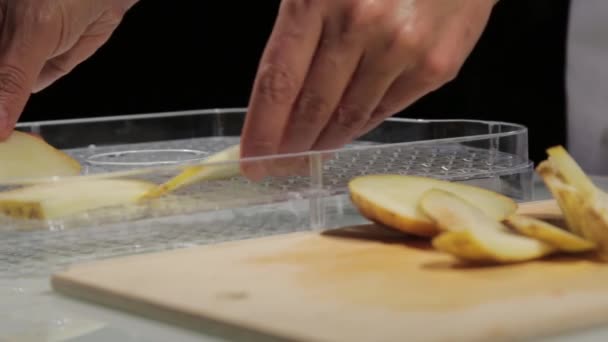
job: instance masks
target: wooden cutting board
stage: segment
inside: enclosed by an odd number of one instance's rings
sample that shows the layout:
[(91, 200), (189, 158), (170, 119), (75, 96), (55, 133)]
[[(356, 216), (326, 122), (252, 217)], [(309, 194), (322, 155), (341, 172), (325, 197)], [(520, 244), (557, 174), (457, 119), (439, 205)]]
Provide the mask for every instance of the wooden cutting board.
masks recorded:
[[(540, 261), (500, 267), (464, 267), (446, 255), (433, 251), (426, 240), (409, 237), (371, 225), (318, 232), (299, 233), (115, 259), (76, 266), (51, 278), (55, 290), (68, 295), (196, 329), (208, 326), (209, 322), (218, 322), (271, 336), (293, 340), (324, 341), (493, 341), (550, 334), (608, 321), (608, 265), (581, 258), (557, 257)], [(523, 206), (521, 211), (551, 217), (560, 216), (553, 202)]]

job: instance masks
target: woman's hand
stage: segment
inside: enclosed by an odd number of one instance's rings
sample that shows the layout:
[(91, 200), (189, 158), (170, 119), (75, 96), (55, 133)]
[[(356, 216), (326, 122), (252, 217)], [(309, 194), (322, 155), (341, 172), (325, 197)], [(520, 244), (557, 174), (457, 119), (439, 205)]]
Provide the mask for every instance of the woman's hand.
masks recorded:
[(67, 73), (90, 56), (107, 41), (127, 10), (135, 4), (138, 0), (0, 0), (0, 140), (5, 139), (11, 132), (32, 92), (40, 91)]
[[(243, 133), (242, 156), (247, 157), (339, 148), (379, 125), (384, 119), (407, 107), (426, 94), (440, 87), (455, 77), (484, 30), (496, 0), (283, 0), (276, 23), (260, 64)], [(268, 162), (242, 166), (248, 177), (256, 178), (275, 173)]]

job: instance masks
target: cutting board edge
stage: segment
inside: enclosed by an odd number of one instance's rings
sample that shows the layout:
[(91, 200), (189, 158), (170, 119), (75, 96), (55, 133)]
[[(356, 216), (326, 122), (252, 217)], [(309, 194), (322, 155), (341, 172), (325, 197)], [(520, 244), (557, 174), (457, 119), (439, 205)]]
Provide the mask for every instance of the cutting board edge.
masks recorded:
[(204, 317), (195, 314), (178, 311), (164, 305), (158, 305), (140, 298), (138, 302), (132, 301), (127, 301), (124, 294), (118, 293), (109, 293), (100, 289), (93, 285), (88, 287), (88, 291), (79, 290), (75, 282), (67, 275), (58, 274), (51, 277), (50, 285), (53, 291), (68, 298), (80, 300), (86, 303), (97, 304), (108, 309), (134, 315), (138, 317), (148, 319), (161, 324), (167, 324), (196, 332), (215, 335), (219, 331), (224, 332), (224, 338), (226, 332), (230, 332), (234, 341), (248, 341), (260, 339), (271, 342), (299, 341), (324, 342), (320, 340), (311, 340), (308, 336), (297, 337), (284, 335), (274, 328), (272, 334), (261, 327), (254, 328), (253, 324), (229, 317), (221, 317), (217, 314), (203, 313)]
[[(112, 299), (112, 293), (107, 293), (93, 286), (89, 286), (89, 294), (79, 291), (74, 282), (69, 276), (57, 276), (51, 277), (51, 284), (54, 291), (67, 297), (101, 305), (106, 308), (152, 320), (160, 324), (167, 324), (192, 331), (213, 335), (218, 330), (231, 334), (230, 338), (235, 341), (244, 341), (259, 340), (273, 342), (297, 342), (301, 341), (312, 342), (337, 342), (337, 340), (329, 338), (325, 340), (308, 336), (298, 336), (298, 332), (290, 331), (283, 331), (280, 327), (261, 324), (256, 327), (255, 323), (244, 321), (216, 313), (202, 312), (195, 314), (177, 311), (166, 306), (150, 303), (143, 299), (138, 302), (132, 301), (130, 305), (120, 292)], [(608, 324), (608, 307), (595, 304), (587, 313), (586, 320), (578, 320), (578, 314), (574, 312), (560, 313), (553, 317), (551, 327), (534, 330), (529, 324), (517, 323), (517, 329), (503, 330), (494, 331), (481, 329), (480, 333), (474, 335), (462, 336), (462, 339), (451, 337), (447, 339), (434, 339), (433, 342), (444, 342), (465, 341), (470, 342), (491, 340), (496, 342), (518, 340), (533, 340), (555, 337), (564, 334), (572, 334), (582, 330), (588, 329)], [(556, 321), (562, 322), (557, 329), (554, 325)]]

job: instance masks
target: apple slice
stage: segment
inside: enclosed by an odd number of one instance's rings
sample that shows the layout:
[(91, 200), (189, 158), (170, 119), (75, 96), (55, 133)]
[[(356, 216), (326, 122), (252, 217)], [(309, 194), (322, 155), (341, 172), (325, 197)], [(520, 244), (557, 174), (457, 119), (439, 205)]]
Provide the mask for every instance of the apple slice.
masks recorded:
[(437, 250), (447, 253), (465, 262), (486, 263), (506, 263), (523, 262), (541, 258), (549, 255), (556, 251), (554, 247), (548, 244), (538, 240), (514, 234), (500, 231), (473, 229), (469, 230), (444, 232), (432, 239), (432, 244)]
[(506, 196), (478, 187), (424, 177), (386, 174), (387, 175), (368, 175), (355, 178), (350, 181), (348, 186), (352, 201), (362, 215), (370, 220), (397, 230), (416, 235), (431, 237), (438, 234), (440, 230), (432, 219), (421, 210), (419, 203), (423, 195), (430, 189), (440, 189), (456, 194), (470, 203), (475, 203), (483, 213), (497, 221), (501, 221), (515, 212), (517, 208), (516, 202)]
[(0, 213), (11, 217), (25, 219), (44, 219), (49, 220), (61, 218), (87, 211), (103, 208), (130, 204), (134, 204), (141, 195), (156, 185), (141, 181), (117, 179), (93, 179), (84, 180), (80, 179), (38, 184), (0, 193)]
[(0, 143), (0, 182), (8, 182), (23, 179), (45, 178), (67, 176), (74, 176), (79, 174), (81, 170), (81, 165), (74, 159), (65, 153), (55, 148), (47, 143), (42, 139), (31, 134), (18, 131), (14, 131), (8, 139)]
[(520, 215), (512, 215), (504, 222), (520, 234), (548, 243), (561, 251), (574, 253), (579, 252), (584, 252), (592, 250), (596, 248), (596, 244), (564, 230), (547, 222), (533, 218)]
[(220, 163), (216, 165), (197, 165), (187, 167), (180, 173), (166, 182), (151, 189), (140, 197), (143, 200), (157, 198), (166, 194), (177, 190), (185, 186), (196, 182), (230, 178), (240, 174), (240, 164), (235, 162), (239, 160), (240, 156), (240, 145), (235, 145), (210, 156), (205, 161), (205, 163)]

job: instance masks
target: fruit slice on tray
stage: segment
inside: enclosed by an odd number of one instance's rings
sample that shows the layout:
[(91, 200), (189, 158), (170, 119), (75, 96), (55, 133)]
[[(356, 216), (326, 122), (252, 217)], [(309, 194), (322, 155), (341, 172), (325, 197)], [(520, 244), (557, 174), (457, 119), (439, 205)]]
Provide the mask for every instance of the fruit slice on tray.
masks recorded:
[(143, 200), (156, 198), (178, 190), (183, 187), (197, 182), (229, 178), (240, 174), (240, 165), (238, 162), (240, 155), (240, 145), (235, 145), (212, 155), (205, 160), (206, 163), (219, 163), (215, 165), (196, 165), (187, 167), (180, 173), (166, 182), (151, 189), (140, 198)]
[(18, 131), (14, 131), (8, 139), (0, 143), (0, 183), (7, 182), (16, 181), (20, 179), (28, 179), (58, 177), (69, 176), (75, 176), (79, 174), (81, 170), (81, 166), (78, 161), (74, 159), (64, 152), (57, 149), (50, 145), (41, 138), (31, 134)]
[(25, 187), (0, 193), (0, 213), (14, 218), (27, 219), (42, 219), (49, 220), (62, 218), (83, 212), (103, 208), (134, 204), (141, 195), (156, 185), (141, 181), (121, 179), (83, 179), (44, 183)]
[[(204, 165), (187, 167), (178, 175), (167, 182), (160, 185), (134, 180), (98, 178), (92, 177), (52, 181), (51, 177), (78, 176), (81, 169), (80, 163), (68, 155), (48, 144), (39, 137), (26, 133), (15, 131), (7, 141), (0, 143), (0, 160), (2, 164), (0, 171), (0, 182), (17, 182), (21, 179), (28, 179), (28, 185), (18, 188), (0, 192), (0, 214), (21, 219), (57, 219), (92, 210), (108, 207), (136, 204), (143, 199), (150, 199), (160, 197), (187, 185), (200, 181), (226, 178), (239, 174), (239, 163), (230, 163), (220, 164), (224, 162), (238, 160), (240, 150), (238, 144), (211, 156), (206, 161), (221, 163), (218, 165)], [(35, 183), (36, 177), (49, 178)], [(33, 186), (30, 180), (34, 179)]]
[(509, 198), (500, 194), (477, 187), (457, 183), (422, 177), (386, 174), (388, 175), (373, 175), (357, 177), (349, 182), (349, 190), (352, 201), (362, 215), (372, 221), (411, 234), (429, 237), (437, 235), (440, 231), (435, 222), (421, 210), (419, 203), (422, 197), (428, 190), (437, 189), (454, 193), (469, 203), (473, 203), (478, 206), (480, 211), (497, 221), (503, 220), (515, 212), (517, 208), (516, 202)]

